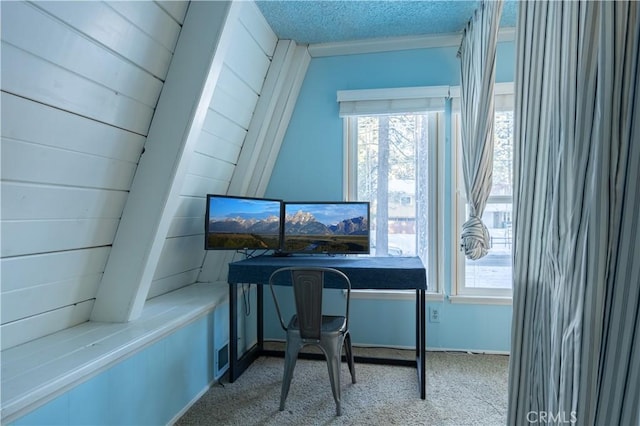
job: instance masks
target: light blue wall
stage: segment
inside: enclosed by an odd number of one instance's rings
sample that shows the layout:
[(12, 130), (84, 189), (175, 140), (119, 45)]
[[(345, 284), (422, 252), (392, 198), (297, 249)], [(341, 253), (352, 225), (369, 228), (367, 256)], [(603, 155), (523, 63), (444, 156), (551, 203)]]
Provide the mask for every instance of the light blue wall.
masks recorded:
[[(310, 65), (265, 196), (292, 200), (343, 200), (343, 121), (338, 117), (337, 91), (341, 90), (450, 85), (459, 86), (459, 64), (456, 47), (448, 47), (356, 55), (313, 58)], [(488, 351), (508, 351), (510, 347), (511, 306), (464, 304), (453, 304), (447, 298), (442, 302), (428, 302), (429, 307), (438, 306), (442, 320), (438, 323), (427, 323), (427, 347), (431, 348)], [(410, 300), (397, 300), (389, 301), (354, 299), (352, 303), (353, 320), (351, 325), (354, 343), (406, 346), (414, 346), (415, 336), (414, 319), (415, 303)], [(515, 42), (505, 42), (498, 45), (496, 82), (513, 82), (515, 62)], [(272, 322), (274, 314), (270, 305), (270, 296), (265, 294), (265, 338), (282, 338), (278, 325)], [(445, 225), (450, 227), (452, 187), (451, 180), (445, 182)], [(445, 265), (450, 265), (451, 248), (453, 243), (449, 238), (445, 243)], [(445, 294), (451, 294), (451, 271), (445, 271)], [(451, 150), (450, 137), (446, 137), (445, 160), (450, 166)]]

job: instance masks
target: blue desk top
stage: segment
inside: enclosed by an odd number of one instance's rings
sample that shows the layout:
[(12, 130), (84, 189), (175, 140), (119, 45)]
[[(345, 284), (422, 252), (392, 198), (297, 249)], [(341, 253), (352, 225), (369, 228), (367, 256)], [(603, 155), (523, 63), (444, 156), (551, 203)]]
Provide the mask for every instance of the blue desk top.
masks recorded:
[(305, 266), (316, 267), (330, 267), (340, 270), (349, 277), (353, 289), (383, 289), (390, 290), (413, 289), (427, 289), (426, 270), (419, 257), (342, 257), (320, 256), (295, 256), (279, 257), (266, 255), (235, 262), (229, 264), (228, 283), (233, 284), (245, 283), (268, 284), (269, 276), (277, 269), (290, 266), (301, 267)]

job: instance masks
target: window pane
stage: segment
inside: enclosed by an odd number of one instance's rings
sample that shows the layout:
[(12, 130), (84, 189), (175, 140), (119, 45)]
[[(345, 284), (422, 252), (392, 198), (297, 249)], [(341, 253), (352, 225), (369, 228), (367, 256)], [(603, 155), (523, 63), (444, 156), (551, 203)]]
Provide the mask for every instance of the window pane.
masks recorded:
[[(500, 111), (495, 113), (494, 132), (494, 149), (493, 182), (492, 189), (482, 219), (489, 231), (490, 237), (490, 249), (486, 256), (478, 260), (470, 260), (465, 258), (465, 266), (464, 287), (476, 289), (480, 288), (507, 289), (512, 288), (512, 206), (513, 184), (512, 176), (513, 154), (513, 111)], [(465, 214), (465, 220), (468, 216), (468, 205)]]
[(492, 186), (491, 195), (507, 195), (511, 196), (513, 193), (512, 170), (513, 160), (513, 111), (502, 111), (495, 114), (494, 129), (494, 157)]
[(357, 199), (371, 202), (372, 254), (379, 256), (421, 255), (426, 260), (427, 236), (426, 210), (427, 178), (428, 115), (418, 114), (363, 116), (357, 118)]
[(512, 285), (512, 203), (494, 203), (488, 202), (482, 219), (489, 231), (490, 237), (490, 249), (487, 255), (477, 260), (465, 259), (465, 286), (469, 288), (491, 288), (510, 289)]

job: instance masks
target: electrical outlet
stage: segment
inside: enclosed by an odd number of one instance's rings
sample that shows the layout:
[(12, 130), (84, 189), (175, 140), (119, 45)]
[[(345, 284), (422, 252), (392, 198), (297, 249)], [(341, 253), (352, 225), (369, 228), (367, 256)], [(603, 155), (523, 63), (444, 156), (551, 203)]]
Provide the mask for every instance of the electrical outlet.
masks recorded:
[(434, 307), (430, 307), (429, 310), (429, 322), (435, 323), (439, 323), (440, 321), (440, 313), (438, 308)]

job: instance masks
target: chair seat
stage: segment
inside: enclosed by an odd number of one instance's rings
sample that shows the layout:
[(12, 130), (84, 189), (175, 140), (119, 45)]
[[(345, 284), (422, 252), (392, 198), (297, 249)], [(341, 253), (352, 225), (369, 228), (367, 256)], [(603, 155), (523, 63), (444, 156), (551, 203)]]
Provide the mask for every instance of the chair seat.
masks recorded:
[[(347, 321), (346, 317), (342, 316), (331, 316), (323, 315), (321, 325), (321, 333), (343, 332), (347, 330)], [(293, 315), (287, 327), (288, 331), (295, 331), (299, 332), (299, 328), (300, 329), (297, 315)]]

